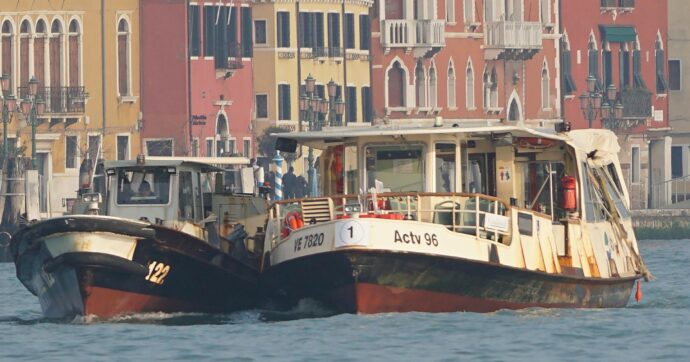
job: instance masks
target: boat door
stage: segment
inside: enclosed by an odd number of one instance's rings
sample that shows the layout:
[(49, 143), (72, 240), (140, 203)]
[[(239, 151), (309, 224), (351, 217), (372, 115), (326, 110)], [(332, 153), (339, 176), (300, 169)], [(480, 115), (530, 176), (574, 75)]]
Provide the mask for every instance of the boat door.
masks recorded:
[(200, 180), (200, 173), (186, 170), (181, 170), (178, 174), (178, 216), (180, 220), (184, 220), (192, 222), (200, 221), (203, 217), (203, 200), (201, 195)]

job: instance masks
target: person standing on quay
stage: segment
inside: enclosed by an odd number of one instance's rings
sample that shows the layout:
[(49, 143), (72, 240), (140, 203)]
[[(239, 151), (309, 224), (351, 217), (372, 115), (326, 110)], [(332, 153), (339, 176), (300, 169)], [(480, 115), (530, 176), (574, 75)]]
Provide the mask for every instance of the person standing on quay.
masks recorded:
[(294, 167), (290, 166), (287, 173), (283, 176), (283, 180), (284, 198), (289, 199), (295, 198), (296, 177), (294, 173)]

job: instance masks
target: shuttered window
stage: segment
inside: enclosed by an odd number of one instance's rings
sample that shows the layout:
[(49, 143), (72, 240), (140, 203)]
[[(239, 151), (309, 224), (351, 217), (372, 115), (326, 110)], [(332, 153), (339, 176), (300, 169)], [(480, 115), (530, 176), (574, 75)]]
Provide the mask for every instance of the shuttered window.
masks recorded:
[(189, 24), (189, 48), (190, 56), (199, 56), (200, 54), (200, 14), (199, 5), (189, 5), (189, 16), (188, 20)]
[(336, 48), (340, 47), (340, 15), (336, 13), (328, 13), (328, 48)]
[(290, 16), (289, 12), (278, 12), (276, 21), (277, 21), (276, 27), (277, 31), (277, 47), (290, 47)]
[(612, 72), (612, 56), (610, 50), (603, 50), (602, 53), (602, 64), (604, 80), (603, 87), (607, 87), (613, 83)]
[(640, 50), (633, 50), (633, 84), (635, 88), (642, 88), (646, 89), (646, 85), (642, 76), (641, 71), (641, 54)]
[(252, 32), (252, 17), (251, 8), (247, 7), (241, 7), (241, 32), (242, 54), (243, 57), (253, 57), (253, 45), (252, 41), (253, 37)]
[(372, 103), (370, 87), (361, 87), (362, 99), (362, 120), (365, 122), (371, 122), (373, 117), (372, 110)]
[(26, 35), (22, 34), (19, 41), (20, 47), (19, 51), (20, 63), (20, 84), (24, 85), (28, 83), (29, 77), (29, 36), (27, 33)]
[(240, 57), (240, 50), (238, 46), (237, 17), (237, 7), (231, 7), (229, 11), (230, 11), (230, 15), (228, 29), (228, 34), (229, 52), (230, 56), (235, 58)]
[(669, 90), (676, 91), (680, 91), (682, 82), (681, 81), (681, 60), (675, 59), (668, 61), (669, 69)]
[[(69, 42), (68, 46), (69, 66), (69, 85), (73, 87), (80, 86), (79, 53), (80, 30), (78, 24), (76, 20), (72, 20), (69, 27)], [(34, 41), (34, 47), (36, 44)]]
[[(118, 26), (118, 88), (120, 96), (130, 95), (129, 76), (129, 58), (128, 49), (129, 25), (125, 19), (121, 19)], [(53, 39), (51, 39), (51, 83), (53, 79), (53, 57), (54, 53), (53, 48)]]
[(204, 6), (204, 47), (204, 56), (209, 57), (214, 56), (215, 44), (215, 32), (216, 10), (216, 6)]
[(563, 74), (562, 81), (563, 79), (563, 90), (565, 95), (569, 95), (573, 94), (576, 89), (575, 83), (572, 77), (572, 66), (571, 53), (565, 40), (561, 44), (561, 66)]
[(590, 42), (590, 47), (588, 55), (588, 60), (589, 74), (595, 77), (597, 81), (596, 84), (596, 89), (600, 91), (602, 88), (601, 83), (601, 79), (599, 73), (599, 66), (598, 51), (592, 47)]
[(286, 84), (278, 84), (279, 110), (279, 120), (290, 120), (291, 118), (290, 89), (290, 85)]
[(228, 55), (229, 57), (228, 48), (228, 13), (230, 9), (225, 6), (221, 6), (217, 12), (217, 20), (215, 24), (215, 36), (214, 63), (216, 69), (228, 69)]
[(0, 41), (2, 42), (1, 46), (2, 68), (2, 74), (13, 74), (12, 59), (12, 27), (10, 21), (6, 20), (2, 25), (0, 29)]
[(325, 40), (324, 31), (324, 13), (313, 13), (314, 35), (314, 42), (315, 42), (314, 46), (323, 48), (325, 45), (324, 38)]
[(316, 46), (314, 40), (316, 35), (315, 14), (313, 13), (303, 13), (303, 12), (299, 14), (299, 20), (300, 32), (299, 37), (300, 47), (307, 48), (311, 48)]
[(347, 103), (346, 118), (347, 122), (357, 122), (357, 94), (356, 87), (347, 87), (347, 97), (346, 101)]
[(665, 54), (663, 49), (660, 49), (657, 45), (656, 56), (656, 90), (657, 94), (663, 94), (668, 90), (668, 86), (666, 81), (664, 65), (666, 61), (665, 60)]
[(359, 15), (360, 33), (360, 49), (365, 50), (370, 50), (371, 28), (371, 23), (370, 19), (368, 15)]
[(620, 52), (620, 57), (619, 61), (620, 67), (619, 66), (620, 76), (620, 89), (622, 90), (628, 88), (630, 85), (630, 60), (629, 51), (625, 50)]
[(77, 136), (65, 136), (65, 152), (66, 156), (65, 161), (65, 168), (77, 168), (78, 144), (78, 140)]
[(355, 49), (355, 21), (354, 14), (348, 13), (345, 16), (345, 41), (346, 39), (345, 47), (348, 49)]

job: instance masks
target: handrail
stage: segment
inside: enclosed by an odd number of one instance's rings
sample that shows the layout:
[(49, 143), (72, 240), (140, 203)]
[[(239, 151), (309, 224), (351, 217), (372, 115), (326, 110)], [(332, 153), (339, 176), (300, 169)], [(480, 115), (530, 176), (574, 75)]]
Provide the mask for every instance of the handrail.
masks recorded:
[(661, 207), (673, 205), (682, 202), (690, 200), (690, 175), (687, 175), (678, 177), (663, 181), (652, 185), (653, 207)]

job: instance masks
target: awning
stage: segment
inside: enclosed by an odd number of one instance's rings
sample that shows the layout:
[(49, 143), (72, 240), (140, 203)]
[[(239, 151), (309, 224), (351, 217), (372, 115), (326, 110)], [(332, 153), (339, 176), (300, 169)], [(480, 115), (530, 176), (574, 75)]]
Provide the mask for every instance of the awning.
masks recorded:
[(603, 35), (603, 39), (609, 42), (634, 42), (637, 36), (635, 28), (632, 26), (610, 26), (600, 25), (600, 30)]

